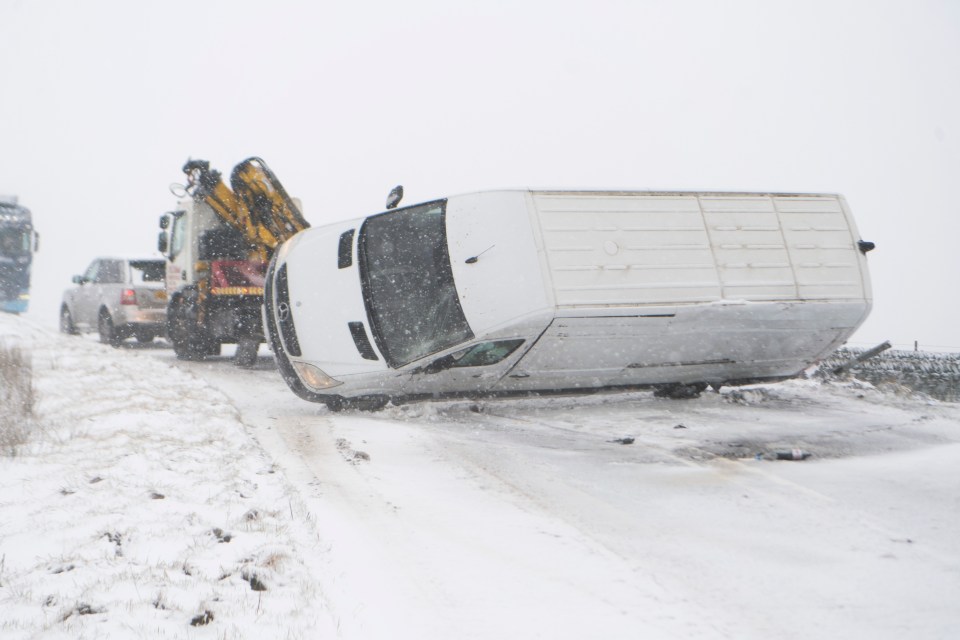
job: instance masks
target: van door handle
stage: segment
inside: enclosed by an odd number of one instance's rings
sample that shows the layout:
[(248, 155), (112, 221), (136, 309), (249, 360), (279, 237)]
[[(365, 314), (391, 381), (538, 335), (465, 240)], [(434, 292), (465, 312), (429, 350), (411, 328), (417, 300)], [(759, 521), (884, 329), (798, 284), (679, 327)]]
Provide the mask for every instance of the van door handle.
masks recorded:
[(512, 374), (508, 377), (517, 379), (528, 378), (530, 377), (530, 374), (526, 373), (518, 373), (516, 374)]

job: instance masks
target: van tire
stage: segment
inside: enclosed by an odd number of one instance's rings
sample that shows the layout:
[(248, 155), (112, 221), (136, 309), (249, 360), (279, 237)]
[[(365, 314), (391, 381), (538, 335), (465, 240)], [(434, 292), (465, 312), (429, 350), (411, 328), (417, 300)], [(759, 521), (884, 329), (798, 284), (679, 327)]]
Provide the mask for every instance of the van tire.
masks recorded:
[(390, 401), (390, 397), (383, 395), (369, 395), (367, 396), (362, 396), (352, 400), (351, 403), (357, 410), (369, 412), (374, 412), (382, 410)]
[(341, 396), (332, 395), (330, 396), (324, 396), (324, 401), (329, 411), (334, 412), (341, 412), (347, 408), (347, 404), (346, 399)]
[(698, 398), (708, 385), (704, 383), (685, 384), (681, 383), (674, 383), (656, 386), (654, 390), (654, 396), (660, 398), (665, 398), (677, 400), (682, 399), (693, 399)]

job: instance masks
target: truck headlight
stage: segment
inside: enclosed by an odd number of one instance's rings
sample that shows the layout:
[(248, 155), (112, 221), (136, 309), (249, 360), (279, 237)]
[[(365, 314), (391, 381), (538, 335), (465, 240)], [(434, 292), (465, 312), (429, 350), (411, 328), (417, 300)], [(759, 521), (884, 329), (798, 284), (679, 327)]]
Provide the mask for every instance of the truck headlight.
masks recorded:
[(334, 379), (317, 367), (304, 362), (293, 361), (292, 364), (301, 380), (304, 384), (312, 389), (319, 391), (326, 390), (343, 384), (342, 382)]

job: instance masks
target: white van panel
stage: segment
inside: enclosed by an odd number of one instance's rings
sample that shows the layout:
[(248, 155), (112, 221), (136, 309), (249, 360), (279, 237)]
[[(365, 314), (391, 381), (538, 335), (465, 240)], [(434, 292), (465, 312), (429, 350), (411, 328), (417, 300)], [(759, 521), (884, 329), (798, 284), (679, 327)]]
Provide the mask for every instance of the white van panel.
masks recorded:
[(695, 196), (579, 193), (563, 194), (538, 192), (533, 195), (539, 215), (541, 233), (557, 304), (561, 307), (688, 303), (715, 301), (721, 299), (721, 291), (702, 215)]
[(698, 199), (710, 237), (724, 299), (756, 301), (793, 300), (798, 296), (792, 265), (773, 199), (761, 196), (709, 196)]
[(447, 204), (446, 225), (450, 262), (462, 308), (471, 328), (476, 335), (484, 335), (501, 327), (516, 324), (524, 318), (553, 310), (553, 303), (546, 285), (534, 235), (534, 224), (529, 213), (527, 193), (522, 191), (497, 191), (451, 197)]
[(865, 317), (863, 303), (765, 303), (725, 303), (676, 307), (676, 314), (605, 317), (558, 317), (496, 388), (502, 390), (522, 390), (676, 383), (713, 382), (795, 376), (819, 358), (835, 349)]
[(857, 238), (851, 217), (842, 199), (837, 197), (821, 198), (780, 197), (775, 200), (794, 264), (800, 299), (851, 299), (862, 298), (869, 288), (865, 278), (866, 269), (861, 269), (861, 257), (856, 248)]
[(540, 232), (558, 307), (704, 303), (723, 300), (763, 301), (863, 299), (868, 287), (856, 247), (855, 229), (841, 198), (834, 195), (792, 196), (757, 194), (560, 193), (534, 192), (533, 198), (539, 215)]

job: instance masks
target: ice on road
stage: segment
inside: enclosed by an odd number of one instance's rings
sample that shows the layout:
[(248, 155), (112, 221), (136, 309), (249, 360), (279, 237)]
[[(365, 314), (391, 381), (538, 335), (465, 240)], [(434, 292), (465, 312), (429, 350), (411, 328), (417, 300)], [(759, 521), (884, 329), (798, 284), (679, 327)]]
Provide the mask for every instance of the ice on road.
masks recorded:
[[(530, 638), (948, 638), (960, 635), (960, 473), (960, 406), (870, 385), (806, 380), (705, 394), (696, 400), (663, 400), (644, 392), (557, 398), (422, 403), (390, 408), (380, 413), (335, 413), (297, 399), (286, 389), (264, 350), (255, 370), (236, 370), (226, 357), (185, 364), (160, 345), (110, 349), (85, 338), (69, 338), (22, 318), (0, 317), (0, 334), (15, 335), (32, 350), (37, 403), (35, 437), (15, 456), (0, 463), (0, 636), (27, 637)], [(798, 448), (812, 454), (804, 461), (776, 461), (776, 452)], [(192, 626), (207, 611), (213, 619)]]

